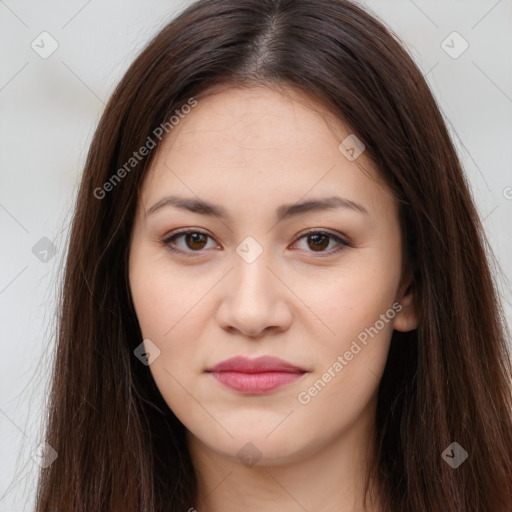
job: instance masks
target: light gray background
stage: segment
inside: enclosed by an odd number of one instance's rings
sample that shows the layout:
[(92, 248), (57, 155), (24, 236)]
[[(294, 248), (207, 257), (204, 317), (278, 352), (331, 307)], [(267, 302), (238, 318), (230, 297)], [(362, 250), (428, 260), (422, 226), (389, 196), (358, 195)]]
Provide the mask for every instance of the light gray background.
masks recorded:
[[(53, 331), (56, 293), (63, 262), (71, 212), (88, 145), (107, 98), (137, 53), (170, 18), (190, 2), (184, 0), (118, 1), (79, 0), (39, 1), (0, 0), (0, 170), (0, 224), (1, 232), (0, 305), (2, 324), (0, 370), (0, 512), (31, 511), (37, 470), (32, 454), (40, 442), (39, 433), (42, 405), (46, 397), (49, 359), (53, 352)], [(509, 323), (512, 316), (510, 280), (512, 273), (512, 237), (510, 226), (512, 215), (512, 0), (429, 1), (425, 0), (371, 0), (363, 3), (386, 22), (402, 40), (425, 74), (444, 114), (466, 170), (485, 227), (503, 273), (498, 277)], [(454, 60), (440, 45), (455, 30), (470, 44), (467, 50)], [(42, 46), (39, 35), (45, 30), (59, 43), (56, 51), (44, 60), (31, 47), (32, 41)], [(44, 264), (31, 250), (45, 236), (56, 246), (57, 253)], [(447, 43), (457, 50), (461, 43), (452, 37)]]

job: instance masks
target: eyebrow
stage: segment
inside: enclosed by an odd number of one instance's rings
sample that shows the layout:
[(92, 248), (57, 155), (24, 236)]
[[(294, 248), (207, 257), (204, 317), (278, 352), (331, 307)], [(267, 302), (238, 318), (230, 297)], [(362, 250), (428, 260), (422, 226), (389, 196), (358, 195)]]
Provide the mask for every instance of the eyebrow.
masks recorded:
[[(280, 220), (313, 211), (330, 210), (340, 208), (349, 209), (368, 216), (369, 214), (365, 207), (360, 204), (348, 199), (337, 196), (328, 197), (310, 200), (299, 203), (285, 204), (276, 209), (276, 218)], [(230, 216), (227, 211), (223, 206), (211, 203), (203, 200), (174, 196), (169, 196), (164, 198), (152, 206), (148, 211), (148, 216), (164, 207), (172, 206), (180, 209), (204, 215), (216, 216), (222, 219), (226, 219)]]

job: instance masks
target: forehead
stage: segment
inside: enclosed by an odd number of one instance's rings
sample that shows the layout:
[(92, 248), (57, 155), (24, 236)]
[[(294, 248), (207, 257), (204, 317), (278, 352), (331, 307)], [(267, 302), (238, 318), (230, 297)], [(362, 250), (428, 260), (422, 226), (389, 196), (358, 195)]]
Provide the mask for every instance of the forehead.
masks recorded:
[[(216, 143), (220, 145), (217, 149), (222, 150), (222, 142), (238, 147), (240, 157), (245, 152), (247, 156), (251, 156), (251, 151), (261, 151), (274, 152), (279, 149), (282, 151), (293, 145), (295, 151), (301, 146), (305, 153), (320, 145), (330, 146), (339, 144), (338, 138), (348, 136), (351, 132), (343, 123), (317, 101), (309, 96), (291, 89), (279, 90), (261, 86), (246, 88), (231, 88), (217, 89), (198, 99), (198, 106), (174, 128), (164, 143), (168, 150), (192, 143), (198, 147)], [(215, 157), (220, 157), (224, 153), (218, 153)]]
[(259, 197), (269, 201), (282, 203), (283, 196), (292, 201), (309, 194), (316, 196), (334, 192), (359, 195), (359, 199), (376, 205), (386, 190), (373, 163), (362, 153), (352, 162), (339, 148), (341, 142), (353, 136), (347, 126), (313, 98), (291, 90), (285, 93), (265, 87), (254, 87), (241, 89), (231, 88), (218, 90), (203, 97), (197, 97), (198, 104), (190, 113), (184, 115), (161, 144), (143, 185), (143, 201), (147, 210), (165, 192), (184, 192), (202, 197), (207, 196), (230, 202), (235, 194), (238, 201), (252, 197)]

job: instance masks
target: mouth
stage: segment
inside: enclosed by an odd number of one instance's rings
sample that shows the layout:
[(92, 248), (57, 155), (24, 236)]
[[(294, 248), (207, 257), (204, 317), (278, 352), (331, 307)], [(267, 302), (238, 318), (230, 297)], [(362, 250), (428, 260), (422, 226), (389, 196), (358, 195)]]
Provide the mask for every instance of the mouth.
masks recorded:
[(224, 361), (205, 371), (211, 374), (217, 381), (226, 387), (235, 391), (247, 394), (263, 394), (285, 386), (299, 379), (308, 372), (304, 369), (279, 358), (264, 356), (254, 359), (238, 356)]

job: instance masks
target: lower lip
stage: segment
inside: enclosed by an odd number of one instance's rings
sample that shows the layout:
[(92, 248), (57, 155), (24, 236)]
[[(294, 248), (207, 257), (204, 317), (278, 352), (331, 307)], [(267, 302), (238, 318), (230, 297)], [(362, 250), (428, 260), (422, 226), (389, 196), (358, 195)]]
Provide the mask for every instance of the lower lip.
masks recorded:
[(212, 376), (225, 386), (236, 391), (245, 393), (262, 394), (284, 386), (299, 379), (305, 373), (292, 372), (272, 371), (257, 373), (246, 373), (230, 371), (223, 371), (221, 372), (212, 372)]

